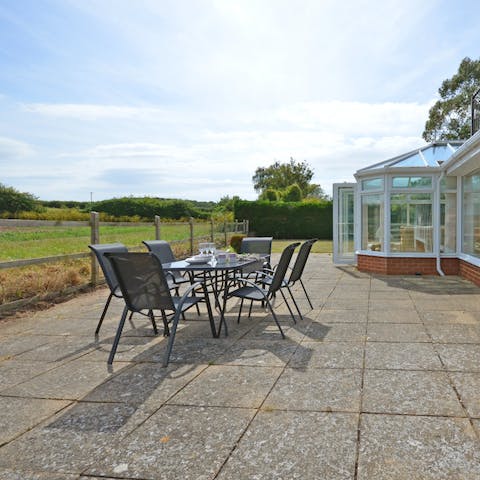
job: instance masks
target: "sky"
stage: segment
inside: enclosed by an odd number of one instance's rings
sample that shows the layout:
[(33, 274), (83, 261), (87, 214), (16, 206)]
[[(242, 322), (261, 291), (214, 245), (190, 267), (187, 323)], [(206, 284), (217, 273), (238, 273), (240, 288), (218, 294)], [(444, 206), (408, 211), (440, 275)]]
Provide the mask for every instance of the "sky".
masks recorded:
[(126, 196), (150, 196), (217, 201), (226, 195), (255, 200), (252, 178), (257, 168), (291, 160), (306, 161), (314, 172), (313, 181), (331, 195), (333, 183), (352, 181), (356, 170), (423, 146), (422, 131), (443, 80), (455, 74), (463, 57), (478, 59), (480, 4), (477, 0), (343, 0), (31, 0), (0, 0), (0, 183), (34, 195), (43, 200), (68, 200), (87, 201)]

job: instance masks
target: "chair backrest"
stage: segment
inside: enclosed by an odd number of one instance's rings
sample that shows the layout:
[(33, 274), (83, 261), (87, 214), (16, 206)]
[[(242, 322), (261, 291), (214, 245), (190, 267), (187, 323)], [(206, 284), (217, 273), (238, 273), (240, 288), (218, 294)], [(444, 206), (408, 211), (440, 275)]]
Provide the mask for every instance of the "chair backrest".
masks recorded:
[(311, 239), (304, 242), (301, 246), (296, 259), (289, 278), (289, 283), (294, 283), (300, 279), (305, 267), (310, 252), (313, 245), (318, 239)]
[(120, 243), (113, 243), (111, 244), (92, 244), (88, 246), (95, 254), (98, 262), (101, 268), (105, 278), (106, 282), (110, 289), (114, 294), (118, 287), (118, 281), (114, 271), (109, 260), (105, 256), (106, 253), (124, 253), (129, 251), (126, 246)]
[(170, 263), (176, 260), (170, 245), (167, 241), (161, 240), (148, 240), (143, 242), (146, 246), (150, 252), (157, 256), (161, 263)]
[(244, 237), (241, 242), (240, 253), (254, 253), (270, 255), (273, 237)]
[(297, 242), (289, 245), (284, 249), (282, 253), (279, 261), (275, 269), (275, 271), (270, 284), (269, 293), (273, 293), (277, 291), (281, 286), (286, 274), (291, 259), (293, 255), (295, 249), (301, 242)]
[(131, 311), (150, 310), (176, 310), (170, 292), (169, 286), (160, 262), (156, 256), (147, 252), (127, 252), (125, 253), (106, 253), (105, 255), (110, 261), (118, 280), (120, 289), (127, 306)]

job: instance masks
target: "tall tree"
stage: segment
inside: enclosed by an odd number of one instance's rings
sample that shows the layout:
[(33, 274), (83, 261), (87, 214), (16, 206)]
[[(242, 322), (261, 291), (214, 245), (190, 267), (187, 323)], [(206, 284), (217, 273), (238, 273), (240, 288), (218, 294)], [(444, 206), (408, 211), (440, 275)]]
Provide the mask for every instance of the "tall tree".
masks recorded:
[(297, 184), (302, 193), (302, 197), (313, 196), (321, 197), (325, 194), (319, 185), (310, 183), (313, 177), (314, 173), (306, 161), (298, 162), (291, 158), (289, 162), (285, 163), (276, 162), (268, 167), (258, 167), (255, 172), (252, 178), (255, 191), (261, 195), (264, 191), (271, 190), (284, 191), (293, 184)]
[(6, 212), (15, 214), (21, 211), (32, 211), (38, 208), (37, 198), (33, 195), (29, 193), (20, 192), (13, 187), (9, 187), (0, 183), (0, 212)]
[(422, 135), (426, 141), (431, 142), (437, 140), (456, 140), (465, 139), (470, 136), (471, 116), (470, 106), (471, 104), (471, 97), (480, 86), (480, 60), (471, 60), (468, 56), (461, 61), (458, 71), (452, 78), (444, 80), (438, 91), (441, 98), (430, 108), (428, 120), (425, 125), (425, 129)]

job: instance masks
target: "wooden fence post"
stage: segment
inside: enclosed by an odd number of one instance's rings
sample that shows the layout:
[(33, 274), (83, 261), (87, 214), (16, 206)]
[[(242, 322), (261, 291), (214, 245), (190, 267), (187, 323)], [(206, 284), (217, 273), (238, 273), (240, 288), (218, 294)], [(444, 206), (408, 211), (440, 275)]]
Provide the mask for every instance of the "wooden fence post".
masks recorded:
[(224, 221), (224, 242), (226, 248), (227, 246), (227, 223), (228, 222)]
[(161, 224), (160, 217), (157, 215), (156, 214), (154, 218), (155, 226), (155, 238), (156, 240), (160, 240), (161, 238)]
[[(99, 224), (99, 213), (92, 211), (90, 214), (91, 239), (91, 244), (96, 244), (100, 243)], [(91, 281), (92, 285), (96, 285), (98, 281), (99, 273), (99, 267), (95, 255), (92, 250), (91, 255)]]
[(189, 221), (190, 231), (190, 255), (193, 255), (194, 249), (194, 221), (193, 217), (190, 217)]
[(210, 241), (213, 243), (215, 241), (214, 236), (214, 222), (213, 218), (211, 218), (210, 223), (211, 224), (210, 227)]
[(249, 229), (249, 221), (250, 220), (246, 219), (244, 221), (244, 232), (247, 236), (248, 235)]

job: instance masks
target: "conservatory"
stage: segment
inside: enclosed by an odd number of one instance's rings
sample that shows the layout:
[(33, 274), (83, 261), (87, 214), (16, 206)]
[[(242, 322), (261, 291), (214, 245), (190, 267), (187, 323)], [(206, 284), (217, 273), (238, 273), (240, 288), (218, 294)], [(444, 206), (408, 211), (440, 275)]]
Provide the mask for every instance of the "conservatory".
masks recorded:
[(466, 141), (436, 142), (410, 152), (359, 170), (354, 175), (357, 183), (334, 184), (334, 263), (356, 263), (359, 270), (387, 274), (461, 274), (475, 281), (480, 279), (480, 137), (479, 132)]

